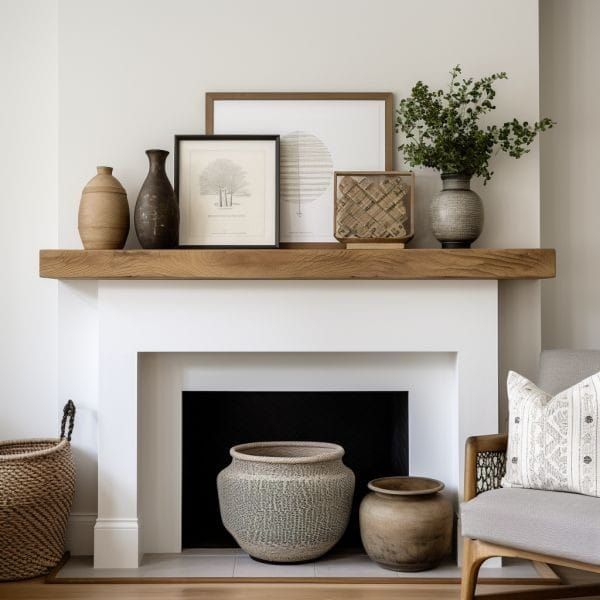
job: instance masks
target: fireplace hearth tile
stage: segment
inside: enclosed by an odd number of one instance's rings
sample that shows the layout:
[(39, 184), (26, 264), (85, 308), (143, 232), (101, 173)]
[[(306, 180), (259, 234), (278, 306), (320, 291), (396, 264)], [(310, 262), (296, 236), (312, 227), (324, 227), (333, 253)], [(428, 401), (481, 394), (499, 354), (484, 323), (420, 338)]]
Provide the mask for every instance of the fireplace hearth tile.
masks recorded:
[(315, 577), (363, 577), (367, 578), (396, 577), (398, 573), (383, 568), (374, 562), (370, 560), (368, 556), (362, 553), (345, 553), (341, 554), (332, 554), (322, 561), (315, 563)]
[(231, 555), (214, 556), (206, 555), (193, 556), (183, 555), (152, 555), (143, 559), (141, 569), (150, 572), (150, 577), (179, 577), (183, 578), (196, 577), (233, 577), (236, 557)]
[(315, 577), (315, 563), (277, 565), (262, 563), (254, 560), (247, 556), (239, 556), (235, 558), (234, 578), (254, 578), (271, 577), (294, 578), (310, 578)]
[[(381, 568), (370, 560), (364, 553), (347, 551), (339, 553), (333, 553), (313, 563), (294, 565), (270, 565), (254, 561), (239, 549), (198, 549), (186, 550), (179, 554), (146, 554), (138, 569), (93, 569), (93, 557), (71, 557), (55, 576), (55, 581), (59, 582), (63, 580), (71, 582), (108, 579), (171, 578), (210, 578), (240, 579), (257, 578), (317, 578), (396, 578), (408, 580), (412, 578), (442, 579), (460, 579), (460, 569), (451, 559), (433, 570), (419, 573), (399, 573)], [(532, 563), (520, 560), (508, 560), (503, 568), (482, 568), (480, 575), (482, 582), (487, 579), (538, 580), (541, 584), (550, 582), (539, 575)]]
[(92, 557), (71, 557), (57, 575), (57, 579), (68, 579), (139, 578), (226, 578), (233, 577), (234, 568), (236, 557), (232, 554), (219, 556), (200, 554), (202, 555), (181, 554), (151, 554), (145, 555), (140, 566), (136, 569), (94, 569)]
[(204, 556), (247, 556), (245, 552), (240, 548), (189, 548), (182, 550), (181, 555), (185, 557)]

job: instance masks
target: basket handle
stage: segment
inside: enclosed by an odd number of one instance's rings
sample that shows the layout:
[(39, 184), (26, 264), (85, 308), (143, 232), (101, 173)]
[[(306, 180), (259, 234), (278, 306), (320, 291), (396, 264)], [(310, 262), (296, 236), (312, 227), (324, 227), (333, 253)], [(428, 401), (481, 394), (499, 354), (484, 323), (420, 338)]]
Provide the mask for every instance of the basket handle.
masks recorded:
[(74, 425), (74, 421), (76, 410), (75, 404), (69, 399), (65, 405), (63, 411), (63, 415), (61, 423), (60, 439), (65, 439), (65, 429), (67, 424), (67, 420), (69, 421), (68, 426), (68, 432), (66, 437), (68, 441), (71, 441), (71, 438)]

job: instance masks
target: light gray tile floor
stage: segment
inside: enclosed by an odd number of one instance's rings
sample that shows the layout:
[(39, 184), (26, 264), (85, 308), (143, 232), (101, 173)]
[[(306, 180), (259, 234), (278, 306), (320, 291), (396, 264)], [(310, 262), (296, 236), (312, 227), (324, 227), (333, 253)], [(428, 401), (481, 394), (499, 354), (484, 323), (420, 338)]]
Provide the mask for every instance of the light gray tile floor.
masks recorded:
[[(364, 553), (356, 552), (333, 553), (313, 563), (294, 565), (271, 565), (254, 561), (240, 549), (188, 549), (179, 554), (148, 554), (144, 556), (140, 567), (136, 569), (94, 569), (92, 557), (71, 557), (57, 575), (57, 579), (66, 578), (84, 579), (97, 578), (176, 578), (180, 577), (193, 578), (296, 578), (344, 577), (377, 578), (445, 578), (460, 577), (460, 571), (456, 563), (449, 561), (430, 571), (418, 573), (399, 573), (381, 568), (370, 560)], [(509, 561), (501, 568), (482, 568), (480, 578), (535, 578), (539, 575), (529, 561)]]

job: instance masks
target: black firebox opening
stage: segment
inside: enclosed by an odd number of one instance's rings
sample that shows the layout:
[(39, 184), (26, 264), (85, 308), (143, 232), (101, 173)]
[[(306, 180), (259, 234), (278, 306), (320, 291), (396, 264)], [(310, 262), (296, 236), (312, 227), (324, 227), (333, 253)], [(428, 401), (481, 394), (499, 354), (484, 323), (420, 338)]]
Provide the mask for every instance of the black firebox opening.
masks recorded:
[(223, 391), (183, 392), (182, 439), (182, 547), (187, 548), (236, 546), (235, 542), (223, 527), (219, 511), (216, 483), (217, 474), (230, 463), (229, 448), (237, 444), (256, 441), (321, 441), (338, 443), (345, 448), (344, 462), (356, 474), (356, 486), (350, 525), (339, 546), (354, 548), (360, 547), (358, 507), (367, 490), (368, 481), (379, 476), (408, 474), (408, 393), (395, 391), (275, 392)]

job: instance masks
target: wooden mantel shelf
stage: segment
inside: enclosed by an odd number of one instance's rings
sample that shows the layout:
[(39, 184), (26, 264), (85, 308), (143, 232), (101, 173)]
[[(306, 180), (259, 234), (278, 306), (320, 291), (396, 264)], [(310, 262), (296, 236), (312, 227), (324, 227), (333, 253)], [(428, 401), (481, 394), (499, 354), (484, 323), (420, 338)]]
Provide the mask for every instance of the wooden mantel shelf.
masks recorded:
[(317, 249), (281, 249), (265, 250), (231, 249), (198, 250), (193, 249), (155, 250), (40, 250), (40, 277), (66, 279), (190, 280), (195, 279), (220, 280), (250, 279), (301, 280), (351, 280), (490, 279), (494, 280), (551, 278), (555, 276), (555, 251), (551, 249), (469, 249), (453, 250), (431, 249), (356, 250), (321, 248)]

